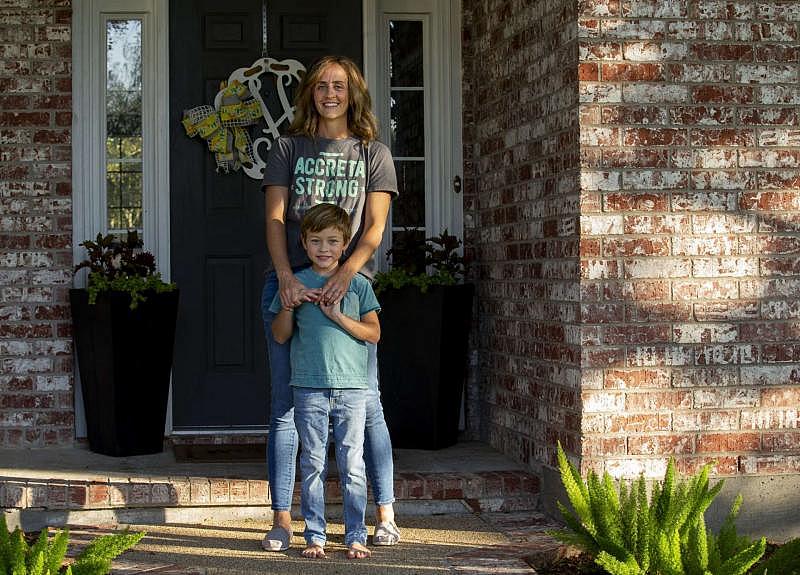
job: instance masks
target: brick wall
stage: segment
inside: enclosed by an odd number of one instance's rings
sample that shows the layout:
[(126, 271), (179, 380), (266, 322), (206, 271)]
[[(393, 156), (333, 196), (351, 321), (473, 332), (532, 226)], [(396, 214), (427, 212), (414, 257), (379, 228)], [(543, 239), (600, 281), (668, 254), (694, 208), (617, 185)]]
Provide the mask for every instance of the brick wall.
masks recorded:
[(71, 187), (71, 12), (69, 0), (34, 1), (0, 1), (0, 447), (70, 444), (73, 440), (72, 357), (67, 291), (71, 281), (72, 248)]
[(662, 475), (667, 457), (675, 456), (681, 469), (689, 471), (713, 459), (719, 475), (800, 472), (800, 366), (800, 307), (796, 301), (800, 290), (800, 105), (798, 33), (800, 29), (800, 2), (784, 1), (585, 0), (580, 5), (581, 230), (581, 304), (584, 323), (583, 464), (619, 475)]
[[(573, 15), (569, 1), (464, 1), (466, 237), (480, 296), (476, 351), (480, 361), (469, 395), (480, 396), (492, 444), (530, 465), (553, 464), (552, 447), (559, 437), (585, 466), (621, 475), (662, 476), (667, 459), (674, 455), (685, 472), (714, 459), (719, 476), (800, 472), (800, 303), (800, 84), (800, 3), (792, 1), (580, 0)], [(574, 207), (571, 182), (579, 170), (580, 204)], [(579, 237), (579, 279), (572, 275), (576, 233)], [(580, 229), (570, 229), (572, 217), (580, 213)], [(574, 158), (578, 133), (580, 159)]]
[(481, 433), (494, 446), (522, 462), (546, 461), (553, 456), (556, 438), (576, 450), (580, 426), (580, 410), (579, 241), (579, 176), (577, 34), (574, 2), (562, 0), (543, 2), (515, 1), (464, 1), (465, 150), (465, 239), (472, 264), (471, 276), (477, 285), (478, 312), (475, 336), (480, 364), (468, 390), (470, 398), (482, 398)]

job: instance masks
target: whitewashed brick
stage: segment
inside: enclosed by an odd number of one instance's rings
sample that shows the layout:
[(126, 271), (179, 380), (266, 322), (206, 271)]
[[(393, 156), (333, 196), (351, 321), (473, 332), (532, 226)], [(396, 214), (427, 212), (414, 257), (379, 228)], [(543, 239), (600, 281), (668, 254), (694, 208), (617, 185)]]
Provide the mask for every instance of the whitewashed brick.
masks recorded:
[(631, 61), (649, 61), (660, 62), (676, 60), (684, 60), (688, 54), (688, 45), (684, 43), (666, 42), (626, 42), (623, 48), (624, 59)]
[(764, 129), (759, 131), (758, 136), (758, 140), (759, 146), (769, 146), (792, 147), (800, 146), (800, 128), (781, 128), (777, 129)]
[(800, 384), (800, 365), (796, 364), (789, 365), (767, 365), (743, 366), (740, 371), (741, 377), (741, 386), (754, 387), (790, 385), (796, 385)]
[(739, 429), (739, 421), (740, 417), (738, 411), (729, 410), (721, 411), (704, 410), (688, 413), (674, 413), (672, 419), (673, 422), (672, 429), (677, 432), (720, 431), (731, 431)]
[(645, 478), (654, 479), (663, 479), (667, 465), (667, 460), (664, 458), (642, 459), (636, 458), (626, 458), (624, 459), (606, 459), (605, 464), (605, 470), (614, 478), (635, 478), (643, 474)]
[(581, 236), (596, 236), (619, 235), (623, 233), (623, 216), (619, 214), (611, 215), (594, 215), (581, 216), (580, 220)]
[(724, 408), (747, 407), (753, 407), (758, 406), (760, 397), (760, 391), (756, 389), (727, 389), (695, 390), (692, 392), (693, 396), (693, 403), (695, 408), (720, 407)]
[(735, 215), (719, 214), (710, 214), (706, 215), (692, 215), (692, 231), (694, 234), (743, 233), (750, 233), (755, 232), (758, 220), (756, 216), (751, 214), (739, 214)]
[(579, 101), (582, 103), (617, 103), (622, 101), (622, 90), (620, 86), (600, 83), (581, 82), (579, 88)]
[(684, 278), (690, 275), (692, 263), (690, 259), (662, 258), (653, 258), (649, 259), (626, 259), (623, 264), (623, 269), (624, 277), (632, 279), (651, 278)]
[(787, 65), (742, 64), (741, 64), (736, 67), (736, 83), (781, 84), (795, 82), (798, 80), (797, 66)]
[(635, 346), (629, 353), (627, 365), (631, 367), (648, 367), (665, 365), (670, 366), (683, 366), (691, 364), (693, 360), (691, 348), (679, 346), (670, 345), (668, 346)]
[(689, 99), (689, 88), (683, 85), (665, 84), (627, 84), (622, 87), (622, 101), (626, 102), (645, 103), (686, 103)]
[(688, 174), (680, 171), (660, 170), (638, 170), (636, 171), (624, 171), (622, 175), (623, 189), (631, 189), (635, 190), (650, 189), (657, 190), (686, 188), (688, 181)]
[(790, 82), (788, 85), (779, 85), (769, 84), (759, 87), (759, 91), (760, 97), (758, 103), (762, 105), (776, 105), (789, 104), (800, 105), (800, 87)]
[(764, 430), (773, 429), (798, 429), (798, 409), (760, 409), (758, 410), (743, 410), (741, 416), (741, 425), (742, 429)]
[(695, 277), (737, 277), (758, 276), (758, 258), (734, 257), (720, 257), (718, 258), (700, 258), (692, 260), (692, 275)]
[(729, 343), (737, 340), (738, 336), (738, 327), (734, 324), (727, 323), (713, 324), (693, 323), (687, 324), (677, 324), (673, 326), (673, 336), (675, 343), (691, 344), (692, 343)]
[(615, 191), (620, 189), (620, 184), (621, 174), (617, 171), (593, 171), (585, 170), (581, 172), (581, 190)]
[(758, 347), (747, 344), (734, 345), (736, 344), (720, 344), (718, 345), (704, 345), (698, 348), (695, 353), (695, 363), (705, 365), (719, 365), (750, 364), (755, 363), (758, 359)]

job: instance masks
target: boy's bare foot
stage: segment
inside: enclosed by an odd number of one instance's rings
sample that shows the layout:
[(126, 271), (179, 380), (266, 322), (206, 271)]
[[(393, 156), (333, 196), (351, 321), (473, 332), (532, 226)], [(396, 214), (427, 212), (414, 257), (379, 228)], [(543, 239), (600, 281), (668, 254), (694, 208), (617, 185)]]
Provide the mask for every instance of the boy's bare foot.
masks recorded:
[(321, 558), (327, 558), (323, 547), (317, 544), (309, 544), (302, 552), (302, 556), (308, 558), (316, 559)]
[(347, 559), (365, 559), (371, 557), (371, 552), (362, 544), (357, 542), (353, 542), (349, 547), (347, 553)]

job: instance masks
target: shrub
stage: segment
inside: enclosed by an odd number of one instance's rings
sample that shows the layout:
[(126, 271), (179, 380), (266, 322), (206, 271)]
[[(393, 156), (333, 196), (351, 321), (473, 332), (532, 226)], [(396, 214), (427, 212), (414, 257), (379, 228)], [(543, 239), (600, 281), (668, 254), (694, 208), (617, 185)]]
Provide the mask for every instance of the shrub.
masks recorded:
[(674, 461), (670, 460), (663, 482), (654, 485), (648, 499), (645, 478), (641, 476), (629, 485), (624, 481), (614, 482), (607, 472), (600, 478), (592, 470), (584, 482), (575, 466), (568, 461), (559, 442), (558, 459), (561, 478), (574, 512), (558, 501), (558, 506), (568, 529), (550, 532), (557, 539), (577, 546), (595, 556), (595, 562), (612, 575), (744, 575), (763, 555), (766, 544), (764, 537), (755, 543), (737, 535), (734, 522), (741, 502), (740, 496), (736, 499), (729, 515), (717, 536), (708, 533), (703, 515), (721, 489), (722, 481), (709, 488), (710, 465), (706, 465), (689, 481), (677, 479)]
[(84, 268), (89, 268), (87, 287), (89, 303), (94, 304), (99, 294), (108, 291), (120, 291), (128, 293), (131, 298), (130, 309), (135, 309), (139, 303), (146, 300), (145, 292), (150, 291), (161, 292), (174, 290), (176, 285), (164, 282), (156, 268), (155, 258), (151, 253), (142, 250), (143, 243), (135, 230), (130, 230), (124, 240), (119, 240), (113, 235), (97, 235), (96, 241), (87, 240), (78, 245), (86, 247), (88, 258), (75, 266), (75, 273)]
[[(463, 280), (464, 268), (464, 258), (457, 252), (462, 242), (446, 229), (439, 235), (424, 239), (407, 229), (405, 234), (398, 239), (394, 247), (387, 252), (387, 259), (391, 259), (392, 267), (390, 271), (377, 273), (373, 286), (377, 295), (386, 289), (398, 289), (408, 285), (415, 286), (424, 293), (432, 285), (453, 285)], [(428, 266), (432, 270), (430, 274), (425, 271)]]
[(50, 540), (46, 528), (42, 530), (33, 545), (29, 545), (22, 531), (18, 528), (9, 533), (4, 515), (0, 514), (0, 575), (105, 575), (110, 572), (112, 559), (135, 545), (146, 534), (142, 532), (129, 533), (129, 531), (101, 536), (95, 539), (85, 548), (71, 565), (62, 566), (67, 549), (69, 536), (68, 528), (60, 531)]

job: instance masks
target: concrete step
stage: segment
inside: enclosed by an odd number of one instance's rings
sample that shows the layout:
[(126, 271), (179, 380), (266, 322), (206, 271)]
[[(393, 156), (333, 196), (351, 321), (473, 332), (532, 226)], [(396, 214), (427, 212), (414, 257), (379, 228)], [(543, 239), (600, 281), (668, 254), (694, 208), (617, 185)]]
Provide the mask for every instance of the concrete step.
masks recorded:
[[(59, 454), (58, 460), (47, 450), (34, 450), (20, 454), (14, 465), (0, 466), (0, 507), (5, 508), (9, 525), (18, 524), (26, 530), (34, 530), (46, 525), (80, 525), (198, 523), (209, 519), (228, 520), (248, 518), (263, 519), (271, 517), (269, 485), (263, 463), (189, 464), (176, 463), (169, 455), (122, 459), (104, 457), (81, 450)], [(500, 457), (479, 443), (434, 453), (402, 452), (396, 457), (395, 490), (397, 512), (409, 515), (446, 513), (532, 510), (538, 508), (539, 477)], [(338, 478), (329, 478), (326, 484), (326, 498), (333, 514), (340, 507), (342, 499)], [(300, 483), (294, 490), (294, 503), (299, 505)]]

